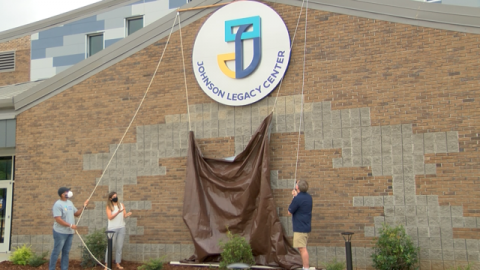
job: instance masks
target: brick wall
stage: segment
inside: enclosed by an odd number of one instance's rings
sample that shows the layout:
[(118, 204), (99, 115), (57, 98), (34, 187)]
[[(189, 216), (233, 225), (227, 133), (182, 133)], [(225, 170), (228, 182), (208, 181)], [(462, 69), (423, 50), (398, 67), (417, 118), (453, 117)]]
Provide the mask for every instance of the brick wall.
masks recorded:
[[(441, 269), (467, 262), (479, 263), (480, 204), (478, 146), (480, 129), (478, 96), (480, 83), (478, 35), (425, 28), (326, 12), (309, 10), (307, 35), (304, 128), (301, 136), (297, 177), (308, 180), (314, 201), (313, 228), (309, 243), (311, 263), (319, 266), (334, 257), (345, 258), (342, 231), (353, 231), (354, 263), (360, 269), (369, 267), (372, 242), (383, 222), (405, 225), (414, 242), (421, 247), (422, 269)], [(49, 205), (54, 203), (58, 186), (71, 186), (75, 195), (73, 202), (79, 206), (90, 194), (112, 155), (146, 89), (165, 44), (164, 39), (79, 84), (20, 114), (17, 120), (16, 188), (13, 216), (13, 245), (30, 242), (39, 250), (51, 250), (51, 207), (31, 210), (32, 197)], [(172, 37), (161, 66), (141, 110), (103, 178), (83, 219), (82, 234), (105, 226), (104, 204), (108, 190), (117, 190), (133, 215), (127, 226), (129, 233), (124, 251), (125, 259), (142, 260), (165, 254), (172, 259), (179, 259), (192, 254), (191, 239), (181, 217), (185, 174), (185, 159), (188, 122), (178, 31)], [(207, 157), (231, 156), (241, 151), (260, 122), (272, 109), (279, 91), (271, 142), (271, 181), (281, 220), (287, 232), (292, 232), (286, 210), (291, 199), (290, 192), (295, 175), (303, 59), (303, 30), (297, 33), (289, 68), (282, 86), (261, 102), (245, 107), (228, 107), (214, 103), (198, 88), (191, 67), (192, 44), (204, 18), (182, 29), (186, 58), (188, 87), (192, 127)], [(283, 17), (292, 37), (300, 8), (279, 4), (269, 4)], [(72, 254), (78, 256), (78, 248)]]
[(26, 36), (24, 37), (15, 39), (4, 43), (0, 43), (0, 52), (7, 51), (15, 51), (15, 71), (7, 72), (0, 72), (0, 86), (9, 85), (24, 82), (30, 81), (30, 36)]

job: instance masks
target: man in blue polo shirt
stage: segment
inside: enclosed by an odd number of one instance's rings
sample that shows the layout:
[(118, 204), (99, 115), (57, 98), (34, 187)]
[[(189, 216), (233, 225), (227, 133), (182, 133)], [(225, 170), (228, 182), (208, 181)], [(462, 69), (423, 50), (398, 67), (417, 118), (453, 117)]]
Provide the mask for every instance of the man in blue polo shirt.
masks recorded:
[(294, 197), (288, 209), (289, 216), (292, 215), (293, 230), (294, 234), (293, 239), (293, 247), (298, 248), (302, 259), (303, 265), (303, 269), (309, 269), (309, 257), (307, 249), (307, 245), (308, 235), (311, 231), (312, 207), (313, 204), (311, 195), (307, 193), (308, 188), (308, 184), (305, 180), (301, 180), (297, 182), (295, 189), (291, 192)]
[(74, 230), (78, 229), (75, 223), (75, 217), (81, 216), (80, 215), (87, 205), (89, 200), (85, 200), (83, 208), (77, 209), (69, 199), (72, 198), (73, 194), (70, 188), (62, 187), (58, 189), (58, 194), (60, 199), (55, 202), (53, 209), (54, 224), (53, 229), (54, 246), (49, 263), (49, 270), (55, 270), (58, 257), (61, 251), (61, 270), (67, 270), (69, 267), (69, 254), (74, 234)]

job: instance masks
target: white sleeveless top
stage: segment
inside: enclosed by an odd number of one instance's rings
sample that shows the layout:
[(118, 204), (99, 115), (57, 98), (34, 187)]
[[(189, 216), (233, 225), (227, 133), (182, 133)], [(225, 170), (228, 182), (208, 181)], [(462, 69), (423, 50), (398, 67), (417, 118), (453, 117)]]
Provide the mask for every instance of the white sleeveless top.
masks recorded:
[[(108, 220), (108, 230), (113, 229), (115, 229), (125, 227), (125, 224), (124, 217), (123, 213), (121, 213), (111, 220)], [(111, 215), (115, 215), (119, 210), (118, 206), (114, 206), (114, 210), (111, 213), (113, 214)]]

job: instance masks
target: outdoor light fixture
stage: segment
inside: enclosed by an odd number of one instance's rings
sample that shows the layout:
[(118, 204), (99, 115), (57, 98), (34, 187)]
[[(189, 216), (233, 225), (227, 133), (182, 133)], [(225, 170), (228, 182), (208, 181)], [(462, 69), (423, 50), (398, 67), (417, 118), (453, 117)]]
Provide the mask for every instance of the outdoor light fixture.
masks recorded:
[(105, 231), (106, 235), (107, 233), (107, 238), (109, 239), (113, 239), (113, 237), (115, 233), (115, 231)]
[(105, 231), (105, 232), (107, 236), (108, 242), (108, 246), (107, 251), (108, 249), (107, 258), (107, 267), (110, 269), (112, 269), (112, 251), (113, 247), (112, 243), (115, 232), (116, 231), (107, 231), (109, 230)]
[(347, 270), (353, 270), (352, 261), (351, 240), (354, 233), (352, 232), (342, 232), (341, 234), (344, 239), (345, 243), (346, 258)]

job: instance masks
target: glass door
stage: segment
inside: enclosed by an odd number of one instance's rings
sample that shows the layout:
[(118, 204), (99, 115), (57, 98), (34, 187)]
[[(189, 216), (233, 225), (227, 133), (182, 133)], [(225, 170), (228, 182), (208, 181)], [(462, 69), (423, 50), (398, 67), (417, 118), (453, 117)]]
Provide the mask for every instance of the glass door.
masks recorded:
[(8, 156), (0, 156), (0, 252), (8, 252), (10, 247), (10, 243), (11, 227), (13, 195), (14, 163), (14, 155)]
[(11, 228), (11, 221), (12, 201), (12, 197), (13, 181), (0, 181), (0, 252), (5, 252), (9, 251), (10, 238)]

